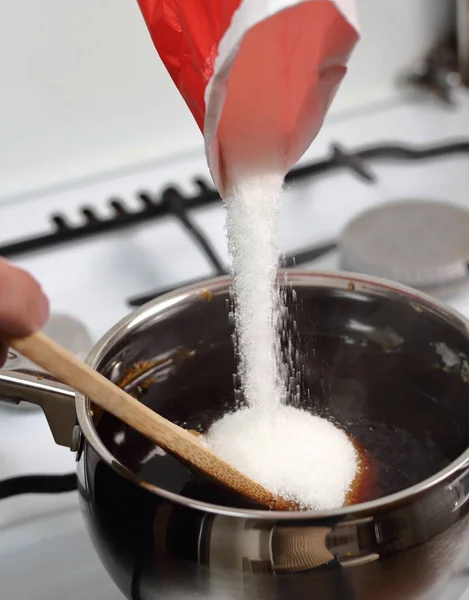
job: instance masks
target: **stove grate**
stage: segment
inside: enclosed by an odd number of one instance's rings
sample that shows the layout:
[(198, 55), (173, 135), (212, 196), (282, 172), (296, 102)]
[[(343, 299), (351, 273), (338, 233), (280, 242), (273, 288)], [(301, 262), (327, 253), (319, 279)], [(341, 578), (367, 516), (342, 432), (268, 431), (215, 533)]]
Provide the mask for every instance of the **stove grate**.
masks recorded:
[[(124, 200), (120, 198), (111, 198), (109, 202), (114, 214), (108, 218), (99, 217), (93, 207), (85, 206), (81, 207), (82, 223), (76, 226), (71, 225), (67, 217), (61, 214), (51, 215), (52, 232), (30, 237), (0, 246), (0, 256), (11, 258), (37, 250), (46, 249), (100, 234), (130, 227), (169, 215), (174, 215), (181, 220), (180, 206), (184, 206), (184, 215), (190, 210), (211, 205), (221, 201), (219, 194), (202, 179), (195, 179), (199, 192), (191, 196), (186, 196), (180, 193), (175, 186), (170, 186), (159, 196), (146, 192), (137, 193), (141, 206), (140, 210), (132, 211), (127, 208)], [(369, 162), (386, 160), (409, 161), (418, 161), (458, 154), (469, 154), (469, 141), (463, 140), (447, 144), (421, 148), (399, 145), (387, 145), (373, 146), (353, 151), (347, 151), (337, 143), (332, 146), (329, 158), (292, 169), (285, 179), (289, 182), (296, 182), (306, 178), (345, 168), (350, 170), (364, 181), (371, 184), (377, 181), (369, 166)]]

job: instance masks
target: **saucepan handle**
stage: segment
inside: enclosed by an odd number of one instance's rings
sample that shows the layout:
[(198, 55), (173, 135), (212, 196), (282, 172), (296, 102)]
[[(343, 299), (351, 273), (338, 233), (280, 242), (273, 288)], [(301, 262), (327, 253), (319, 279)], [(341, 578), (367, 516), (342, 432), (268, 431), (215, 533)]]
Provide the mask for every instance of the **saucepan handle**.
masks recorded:
[(13, 351), (9, 351), (8, 357), (3, 369), (0, 369), (0, 402), (17, 405), (21, 402), (27, 402), (41, 407), (48, 421), (54, 439), (57, 444), (71, 448), (74, 446), (74, 429), (76, 424), (75, 393), (72, 389), (56, 380), (52, 376), (30, 361)]

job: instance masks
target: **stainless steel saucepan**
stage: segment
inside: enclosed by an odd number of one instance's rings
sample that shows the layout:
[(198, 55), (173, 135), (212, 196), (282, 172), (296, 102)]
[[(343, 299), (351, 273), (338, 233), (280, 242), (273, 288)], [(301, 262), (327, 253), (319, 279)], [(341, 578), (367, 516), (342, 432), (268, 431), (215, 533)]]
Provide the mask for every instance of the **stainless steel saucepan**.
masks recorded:
[[(451, 309), (407, 287), (361, 275), (294, 271), (288, 275), (297, 300), (291, 303), (291, 332), (299, 355), (296, 384), (301, 388), (304, 407), (338, 422), (368, 454), (371, 463), (354, 505), (335, 510), (299, 513), (279, 513), (252, 510), (195, 478), (186, 468), (110, 415), (98, 410), (84, 397), (12, 356), (0, 376), (0, 396), (11, 402), (28, 401), (42, 405), (57, 443), (70, 446), (76, 453), (79, 495), (85, 522), (104, 567), (127, 598), (145, 600), (203, 598), (221, 600), (312, 600), (457, 600), (460, 592), (453, 577), (468, 558), (469, 456), (469, 323)], [(229, 278), (219, 278), (153, 300), (118, 323), (95, 345), (86, 362), (166, 417), (188, 428), (204, 428), (237, 403), (233, 378), (236, 369), (229, 312)]]

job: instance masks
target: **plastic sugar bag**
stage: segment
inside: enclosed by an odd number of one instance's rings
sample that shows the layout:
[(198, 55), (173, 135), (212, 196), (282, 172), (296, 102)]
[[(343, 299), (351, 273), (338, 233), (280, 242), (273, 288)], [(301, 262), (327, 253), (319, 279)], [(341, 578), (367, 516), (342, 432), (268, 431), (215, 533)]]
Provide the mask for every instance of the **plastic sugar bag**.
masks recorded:
[(358, 38), (355, 0), (138, 0), (155, 47), (203, 133), (208, 164), (216, 186), (223, 194), (226, 174), (224, 159), (225, 149), (229, 150), (230, 157), (241, 155), (247, 160), (270, 160), (272, 152), (278, 153), (278, 139), (281, 139), (283, 168), (285, 173), (298, 161), (317, 135), (336, 91), (346, 72), (346, 65)]

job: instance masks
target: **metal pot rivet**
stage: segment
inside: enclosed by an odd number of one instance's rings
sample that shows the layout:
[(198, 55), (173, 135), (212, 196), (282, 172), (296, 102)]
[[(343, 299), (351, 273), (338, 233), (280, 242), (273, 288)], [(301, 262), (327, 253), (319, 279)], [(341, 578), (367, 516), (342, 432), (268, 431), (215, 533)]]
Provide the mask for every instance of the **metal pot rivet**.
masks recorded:
[(79, 426), (75, 425), (72, 432), (72, 440), (71, 444), (70, 449), (73, 452), (77, 452), (80, 446), (81, 436), (81, 430)]

